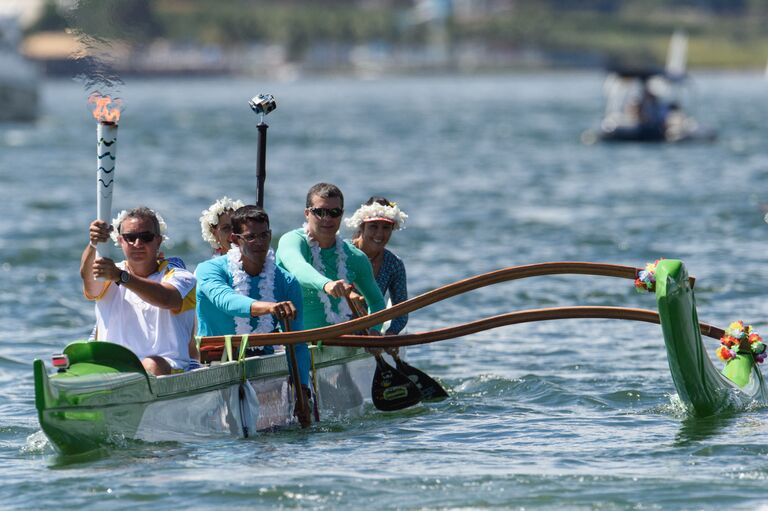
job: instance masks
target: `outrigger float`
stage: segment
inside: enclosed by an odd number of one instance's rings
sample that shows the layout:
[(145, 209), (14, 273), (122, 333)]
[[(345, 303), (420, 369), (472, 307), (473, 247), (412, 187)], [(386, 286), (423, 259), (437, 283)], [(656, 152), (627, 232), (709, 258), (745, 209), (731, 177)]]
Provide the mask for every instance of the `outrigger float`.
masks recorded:
[[(371, 383), (378, 364), (365, 348), (418, 345), (449, 339), (512, 324), (559, 319), (600, 318), (631, 320), (661, 324), (672, 379), (680, 399), (694, 416), (706, 416), (741, 409), (753, 402), (768, 403), (768, 389), (751, 353), (737, 351), (721, 373), (706, 352), (702, 335), (721, 339), (727, 331), (698, 321), (692, 282), (681, 260), (660, 260), (655, 268), (655, 292), (658, 311), (606, 306), (582, 306), (516, 311), (430, 332), (384, 337), (350, 334), (456, 295), (497, 283), (542, 275), (577, 274), (636, 279), (643, 269), (600, 263), (558, 262), (512, 267), (472, 277), (434, 290), (380, 312), (329, 327), (286, 333), (202, 338), (200, 345), (204, 367), (187, 373), (158, 377), (146, 373), (137, 357), (123, 347), (105, 342), (74, 342), (63, 350), (69, 361), (50, 375), (42, 360), (34, 360), (35, 401), (41, 427), (56, 449), (65, 454), (77, 454), (128, 440), (169, 441), (221, 436), (247, 437), (257, 432), (297, 424), (285, 355), (245, 358), (246, 346), (283, 345), (322, 340), (322, 348), (312, 346), (315, 420), (362, 411), (371, 402)], [(385, 378), (383, 395), (378, 395), (379, 401), (401, 401), (409, 391)]]

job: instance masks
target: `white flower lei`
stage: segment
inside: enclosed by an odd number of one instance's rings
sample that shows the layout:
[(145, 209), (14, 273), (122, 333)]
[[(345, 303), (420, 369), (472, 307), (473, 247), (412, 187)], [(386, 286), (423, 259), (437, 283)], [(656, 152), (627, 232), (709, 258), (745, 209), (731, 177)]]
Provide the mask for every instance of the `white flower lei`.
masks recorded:
[[(243, 268), (240, 250), (236, 245), (227, 252), (228, 268), (233, 277), (233, 289), (243, 296), (250, 297), (250, 285), (251, 277)], [(259, 277), (259, 297), (261, 301), (275, 302), (274, 287), (276, 267), (274, 251), (270, 248)], [(259, 334), (272, 332), (275, 328), (274, 319), (271, 314), (258, 315), (258, 325), (256, 329), (251, 329), (250, 317), (235, 317), (236, 333), (241, 335), (252, 333)]]
[[(118, 230), (123, 220), (124, 221), (128, 214), (128, 210), (122, 210), (112, 221), (111, 225), (115, 228), (111, 231), (110, 236), (116, 246), (119, 246), (118, 238), (119, 234)], [(170, 238), (165, 234), (167, 231), (167, 225), (159, 213), (150, 209), (157, 219), (163, 241), (166, 241)]]
[(218, 225), (220, 215), (226, 211), (231, 210), (233, 211), (245, 205), (241, 200), (233, 200), (226, 196), (219, 199), (207, 209), (203, 210), (199, 219), (201, 225), (202, 237), (205, 241), (209, 243), (213, 249), (217, 249), (221, 248), (218, 242), (211, 232), (211, 227)]
[[(322, 289), (317, 292), (318, 297), (323, 304), (327, 324), (335, 324), (347, 321), (352, 317), (352, 313), (346, 301), (340, 299), (338, 307), (338, 313), (333, 310), (331, 302), (328, 295)], [(336, 235), (335, 242), (335, 250), (337, 261), (337, 280), (347, 280), (346, 255), (344, 248), (344, 243), (340, 236)], [(308, 225), (304, 224), (304, 231), (307, 236), (311, 251), (313, 267), (321, 274), (325, 276), (325, 268), (321, 258), (319, 243), (310, 235)]]
[(394, 222), (396, 229), (404, 229), (405, 220), (408, 218), (408, 215), (401, 211), (396, 203), (392, 202), (387, 206), (374, 202), (373, 204), (367, 205), (363, 205), (354, 212), (353, 216), (344, 220), (346, 226), (353, 230), (359, 229), (362, 223), (367, 219), (384, 218)]

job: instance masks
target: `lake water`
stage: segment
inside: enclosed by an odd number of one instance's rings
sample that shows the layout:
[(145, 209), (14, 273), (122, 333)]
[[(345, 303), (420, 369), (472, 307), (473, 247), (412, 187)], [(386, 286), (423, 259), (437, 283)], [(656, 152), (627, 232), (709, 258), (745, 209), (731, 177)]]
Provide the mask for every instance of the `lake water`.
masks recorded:
[[(368, 408), (364, 415), (315, 425), (308, 431), (286, 430), (246, 440), (224, 439), (196, 443), (128, 444), (104, 453), (74, 460), (57, 455), (40, 431), (33, 399), (32, 361), (61, 350), (67, 342), (88, 336), (94, 312), (79, 290), (78, 263), (95, 210), (95, 130), (81, 85), (66, 80), (44, 84), (45, 113), (37, 124), (0, 126), (0, 451), (0, 508), (105, 508), (272, 509), (756, 509), (763, 505), (768, 477), (768, 414), (763, 406), (705, 420), (688, 416), (676, 398), (658, 325), (606, 320), (573, 320), (513, 326), (409, 350), (410, 361), (448, 386), (451, 399), (389, 414)], [(762, 219), (768, 181), (768, 82), (755, 73), (696, 76), (690, 93), (700, 120), (721, 130), (718, 142), (708, 145), (581, 145), (579, 132), (599, 122), (602, 78), (598, 73), (356, 80), (323, 78), (287, 83), (239, 79), (175, 81), (128, 81), (119, 92), (127, 107), (120, 125), (114, 210), (146, 204), (164, 215), (171, 239), (165, 253), (183, 257), (191, 267), (210, 256), (197, 222), (201, 211), (222, 194), (255, 201), (256, 118), (246, 101), (259, 91), (275, 94), (279, 108), (269, 116), (266, 204), (276, 235), (301, 225), (305, 190), (320, 180), (336, 183), (345, 191), (348, 212), (372, 194), (386, 195), (410, 215), (406, 230), (394, 234), (390, 245), (407, 263), (411, 296), (484, 271), (534, 262), (576, 260), (641, 266), (660, 257), (683, 259), (695, 277), (700, 320), (722, 326), (741, 318), (768, 335), (765, 299), (767, 226)], [(558, 276), (501, 284), (412, 313), (409, 332), (425, 331), (520, 309), (591, 304), (654, 308), (653, 296), (635, 294), (630, 281), (600, 277)], [(718, 342), (709, 340), (712, 357)]]

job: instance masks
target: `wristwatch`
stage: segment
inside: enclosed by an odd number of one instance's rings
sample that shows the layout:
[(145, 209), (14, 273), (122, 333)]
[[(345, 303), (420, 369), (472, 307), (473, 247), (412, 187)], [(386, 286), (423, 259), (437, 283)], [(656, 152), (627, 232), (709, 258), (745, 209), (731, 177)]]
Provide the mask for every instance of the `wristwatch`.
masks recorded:
[(130, 273), (124, 270), (121, 270), (119, 277), (119, 279), (115, 282), (119, 287), (119, 285), (128, 283), (130, 280)]

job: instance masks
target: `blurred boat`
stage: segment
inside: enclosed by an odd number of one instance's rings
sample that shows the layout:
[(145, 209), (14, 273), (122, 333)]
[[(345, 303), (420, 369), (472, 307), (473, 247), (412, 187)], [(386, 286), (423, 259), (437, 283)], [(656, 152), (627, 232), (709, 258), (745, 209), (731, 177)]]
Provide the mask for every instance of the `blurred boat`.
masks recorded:
[(716, 130), (699, 124), (696, 119), (686, 113), (683, 107), (688, 93), (688, 77), (686, 72), (687, 38), (682, 32), (676, 32), (671, 39), (665, 67), (626, 67), (618, 66), (610, 68), (604, 84), (605, 110), (599, 129), (589, 130), (582, 135), (584, 143), (593, 143), (599, 140), (609, 142), (662, 142), (711, 141), (716, 138)]
[(0, 18), (0, 122), (17, 122), (32, 121), (37, 118), (39, 105), (39, 75), (35, 66), (20, 55), (17, 50), (19, 29), (16, 20), (12, 18)]

